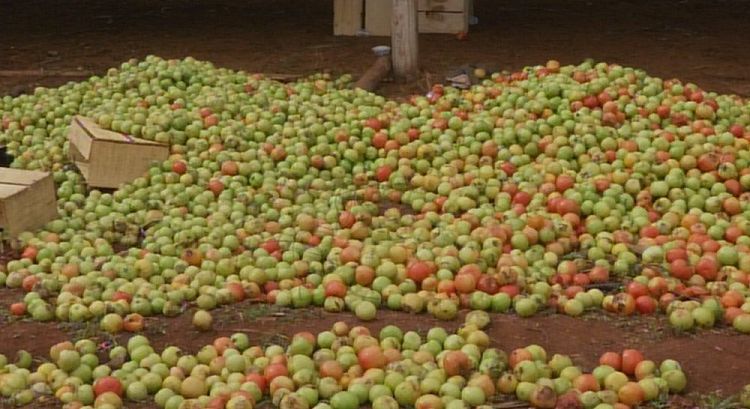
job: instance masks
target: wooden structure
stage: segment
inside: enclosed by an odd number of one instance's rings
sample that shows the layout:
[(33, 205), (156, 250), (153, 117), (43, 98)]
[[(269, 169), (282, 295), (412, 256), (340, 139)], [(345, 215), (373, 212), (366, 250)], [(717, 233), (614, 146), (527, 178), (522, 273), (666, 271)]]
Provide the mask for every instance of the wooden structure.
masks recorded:
[(10, 237), (14, 237), (23, 232), (35, 230), (42, 227), (48, 222), (54, 219), (58, 216), (56, 200), (56, 193), (52, 174), (46, 172), (22, 170), (7, 168), (0, 168), (0, 229)]
[(390, 20), (391, 24), (391, 46), (393, 58), (393, 70), (396, 80), (404, 82), (414, 80), (418, 74), (418, 22), (417, 13), (418, 9), (416, 0), (392, 0), (392, 12)]
[(80, 171), (89, 186), (104, 188), (118, 188), (121, 184), (129, 182), (145, 174), (154, 161), (165, 161), (169, 155), (169, 146), (100, 128), (94, 121), (82, 116), (75, 116), (72, 121), (68, 137), (70, 142), (69, 152), (70, 158)]
[[(334, 0), (334, 35), (357, 35), (361, 33), (376, 36), (391, 36), (391, 20), (394, 0)], [(469, 21), (472, 11), (472, 0), (415, 0), (417, 4), (417, 11), (418, 29), (420, 33), (449, 33), (454, 34), (469, 31)]]

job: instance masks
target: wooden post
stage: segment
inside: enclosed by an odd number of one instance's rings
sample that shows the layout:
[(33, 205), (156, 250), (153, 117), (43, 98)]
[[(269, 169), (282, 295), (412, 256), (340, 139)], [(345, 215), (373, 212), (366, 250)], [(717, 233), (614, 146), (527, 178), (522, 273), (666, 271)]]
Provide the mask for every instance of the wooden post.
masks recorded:
[(408, 81), (416, 79), (418, 72), (418, 30), (417, 7), (417, 0), (393, 0), (392, 4), (391, 27), (392, 55), (394, 75), (398, 81)]

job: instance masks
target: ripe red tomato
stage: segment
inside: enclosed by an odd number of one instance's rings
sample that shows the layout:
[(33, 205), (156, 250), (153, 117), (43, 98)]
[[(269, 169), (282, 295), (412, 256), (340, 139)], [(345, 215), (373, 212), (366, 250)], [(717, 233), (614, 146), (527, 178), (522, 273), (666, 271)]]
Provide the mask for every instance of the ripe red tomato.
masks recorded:
[(373, 136), (372, 140), (372, 144), (374, 148), (380, 149), (385, 147), (386, 143), (388, 140), (388, 136), (383, 132), (378, 132)]
[(427, 262), (423, 261), (417, 261), (410, 264), (407, 268), (407, 275), (410, 279), (419, 284), (420, 283), (431, 274), (431, 268)]
[(123, 386), (119, 379), (115, 377), (111, 376), (105, 376), (95, 381), (93, 388), (96, 397), (106, 392), (110, 392), (114, 393), (122, 398), (123, 392)]
[(250, 373), (246, 375), (245, 380), (247, 382), (251, 382), (255, 383), (262, 392), (265, 392), (267, 389), (267, 382), (265, 377), (258, 373)]
[(187, 169), (187, 165), (184, 161), (178, 160), (179, 161), (175, 161), (172, 165), (172, 171), (176, 173), (181, 175), (186, 173)]
[(334, 280), (329, 282), (325, 285), (325, 293), (326, 297), (335, 297), (344, 298), (347, 292), (347, 288), (345, 284), (339, 281)]
[(703, 256), (697, 263), (695, 268), (695, 272), (707, 280), (711, 280), (712, 281), (716, 279), (718, 275), (719, 267), (717, 260), (713, 257), (709, 256)]
[(19, 303), (14, 303), (10, 305), (9, 309), (12, 315), (17, 316), (21, 316), (25, 314), (26, 312), (26, 307), (25, 303), (21, 302), (17, 302)]
[(376, 178), (378, 182), (387, 182), (392, 172), (392, 170), (387, 166), (380, 166), (376, 171)]
[(634, 375), (636, 366), (645, 359), (643, 353), (638, 350), (634, 349), (625, 349), (622, 354), (622, 372), (628, 375)]
[(356, 221), (355, 217), (351, 212), (347, 211), (343, 211), (339, 216), (339, 224), (344, 228), (348, 228), (352, 226)]
[(382, 128), (382, 124), (381, 121), (376, 118), (369, 118), (364, 121), (364, 125), (367, 127), (371, 128), (376, 131), (378, 131)]
[(273, 363), (269, 365), (264, 369), (264, 375), (267, 382), (271, 382), (274, 379), (280, 376), (288, 376), (288, 370), (285, 364), (279, 363)]
[(640, 282), (633, 281), (627, 284), (626, 290), (632, 297), (637, 298), (644, 295), (648, 295), (648, 287)]
[(657, 303), (655, 299), (648, 295), (641, 295), (635, 300), (636, 305), (636, 309), (641, 315), (651, 314), (655, 312), (657, 307)]
[(611, 367), (617, 371), (621, 370), (622, 364), (622, 357), (619, 353), (610, 351), (603, 353), (599, 359), (599, 365), (606, 365)]
[(280, 245), (278, 241), (274, 239), (270, 239), (259, 246), (263, 249), (270, 254), (280, 250)]

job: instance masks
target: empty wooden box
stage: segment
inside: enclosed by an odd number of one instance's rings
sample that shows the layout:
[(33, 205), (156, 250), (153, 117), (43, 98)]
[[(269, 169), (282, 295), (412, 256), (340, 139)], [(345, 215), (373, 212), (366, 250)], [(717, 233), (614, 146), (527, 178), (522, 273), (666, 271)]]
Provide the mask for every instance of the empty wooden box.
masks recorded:
[(56, 192), (53, 177), (50, 173), (46, 172), (21, 170), (8, 168), (0, 168), (0, 227), (7, 236), (14, 237), (25, 231), (30, 231), (38, 229), (57, 217)]
[(104, 129), (90, 119), (80, 116), (76, 116), (71, 123), (69, 133), (69, 154), (70, 158), (80, 171), (89, 186), (103, 188), (116, 188), (139, 177), (144, 175), (153, 163), (166, 160), (169, 155), (169, 146)]

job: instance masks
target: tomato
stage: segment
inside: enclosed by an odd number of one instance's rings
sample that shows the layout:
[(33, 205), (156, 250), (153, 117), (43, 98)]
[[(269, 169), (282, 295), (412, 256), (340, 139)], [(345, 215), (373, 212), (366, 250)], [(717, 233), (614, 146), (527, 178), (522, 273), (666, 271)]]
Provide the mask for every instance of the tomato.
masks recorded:
[(342, 228), (349, 228), (353, 226), (356, 221), (355, 216), (350, 212), (345, 210), (341, 212), (338, 219), (339, 223), (340, 224)]
[(376, 131), (377, 131), (381, 130), (382, 126), (382, 125), (381, 121), (376, 118), (369, 118), (364, 121), (364, 125), (367, 127), (371, 128)]
[(657, 308), (657, 304), (656, 300), (649, 295), (642, 295), (635, 299), (636, 306), (636, 310), (641, 314), (651, 314), (655, 312)]
[(428, 263), (424, 261), (416, 261), (407, 266), (407, 276), (412, 280), (418, 284), (432, 274), (432, 269)]
[(599, 365), (607, 365), (618, 371), (622, 368), (622, 358), (621, 354), (614, 352), (605, 352), (599, 359)]
[(631, 315), (635, 310), (635, 300), (632, 295), (625, 293), (618, 293), (613, 300), (613, 306), (614, 312), (624, 315)]
[(115, 377), (111, 376), (105, 376), (98, 379), (94, 382), (93, 388), (95, 396), (101, 395), (107, 392), (113, 393), (121, 397), (123, 396), (123, 386), (119, 379)]
[(573, 387), (581, 393), (585, 392), (590, 391), (596, 392), (600, 390), (600, 385), (596, 378), (591, 374), (581, 374), (573, 380)]
[(369, 346), (362, 349), (358, 352), (357, 356), (361, 367), (366, 370), (374, 368), (384, 368), (387, 363), (387, 360), (381, 348), (376, 345), (372, 345), (374, 346)]
[(340, 281), (332, 280), (325, 285), (325, 293), (326, 297), (332, 297), (345, 298), (347, 291), (347, 287), (344, 283)]
[(238, 174), (239, 172), (239, 167), (237, 163), (233, 161), (229, 160), (231, 161), (226, 161), (222, 163), (220, 168), (223, 175), (233, 176)]
[(382, 166), (377, 169), (375, 173), (377, 182), (386, 182), (389, 178), (391, 174), (392, 171), (390, 167), (386, 166)]
[(631, 407), (635, 407), (645, 400), (645, 394), (642, 388), (638, 383), (634, 382), (628, 382), (620, 388), (617, 392), (618, 397), (620, 402)]
[(698, 262), (695, 267), (695, 272), (707, 280), (715, 280), (718, 275), (719, 265), (716, 259), (712, 257), (708, 256), (703, 256)]
[(645, 358), (643, 354), (639, 351), (634, 349), (625, 349), (622, 354), (622, 372), (628, 375), (634, 375), (637, 367)]
[(263, 374), (267, 382), (271, 382), (276, 378), (282, 376), (287, 376), (289, 373), (286, 365), (282, 363), (272, 363), (265, 368)]
[(477, 283), (477, 290), (484, 292), (488, 294), (493, 295), (499, 292), (500, 287), (498, 281), (494, 277), (484, 274), (486, 275), (482, 275)]
[(343, 374), (343, 369), (337, 360), (329, 360), (320, 364), (319, 369), (319, 373), (321, 377), (330, 377), (336, 379), (337, 381), (340, 380)]
[(635, 281), (631, 281), (626, 287), (626, 292), (632, 296), (632, 297), (637, 298), (641, 296), (647, 295), (649, 291), (647, 286), (639, 282)]
[(26, 304), (22, 302), (17, 302), (19, 303), (14, 303), (10, 305), (9, 309), (11, 314), (15, 316), (23, 316), (26, 312)]
[(471, 370), (471, 363), (467, 355), (461, 351), (450, 351), (445, 354), (442, 362), (443, 368), (447, 376), (455, 376), (459, 375), (464, 376)]
[(267, 389), (267, 382), (266, 378), (262, 375), (258, 373), (252, 372), (254, 373), (250, 373), (245, 376), (245, 381), (248, 382), (252, 382), (256, 384), (261, 391), (261, 392), (265, 392)]
[(458, 292), (464, 294), (469, 294), (473, 292), (476, 288), (476, 280), (472, 274), (464, 273), (456, 276), (454, 280), (455, 287)]

